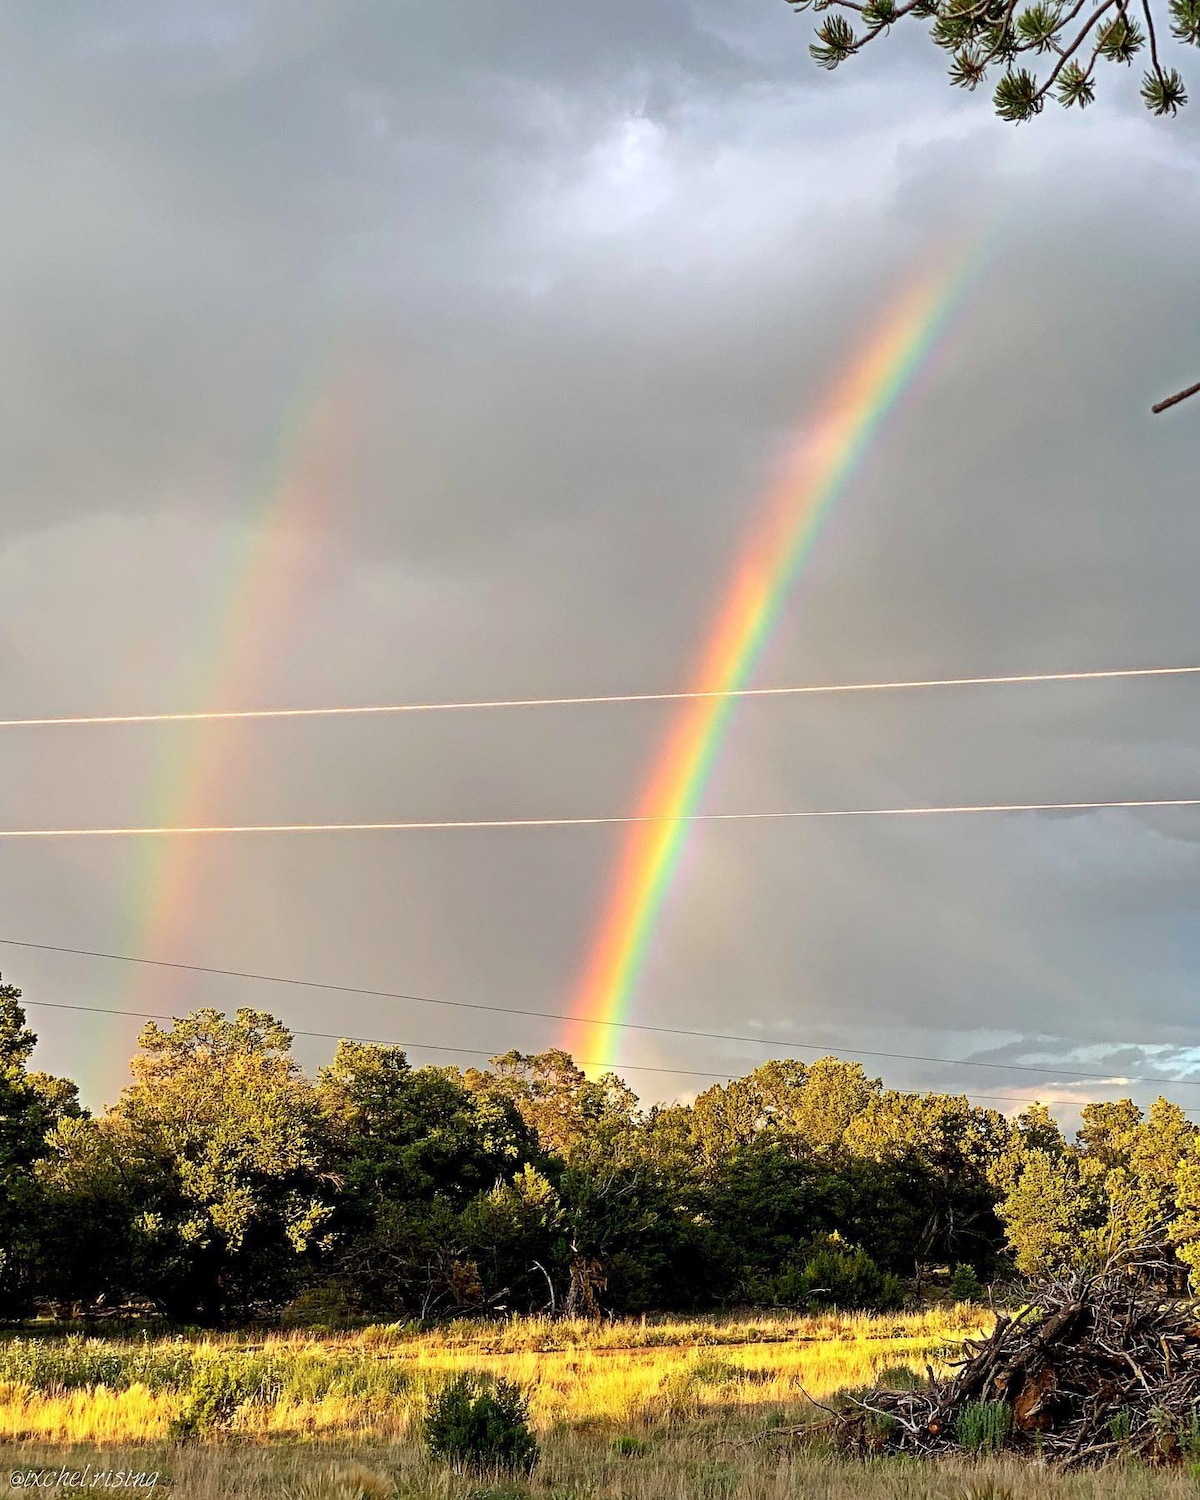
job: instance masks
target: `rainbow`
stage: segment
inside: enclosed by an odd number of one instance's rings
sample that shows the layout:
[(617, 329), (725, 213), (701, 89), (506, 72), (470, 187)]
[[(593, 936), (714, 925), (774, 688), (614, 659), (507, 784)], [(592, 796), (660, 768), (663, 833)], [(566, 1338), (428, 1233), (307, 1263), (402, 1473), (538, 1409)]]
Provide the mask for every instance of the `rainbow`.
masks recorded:
[[(206, 613), (194, 633), (191, 657), (177, 672), (184, 702), (221, 706), (252, 701), (285, 651), (323, 554), (329, 509), (338, 496), (347, 448), (352, 440), (350, 414), (356, 409), (343, 380), (324, 369), (321, 379), (289, 404), (249, 504), (230, 517), (207, 571), (212, 582)], [(200, 840), (138, 840), (126, 900), (125, 950), (156, 958), (174, 959), (191, 952), (200, 918), (209, 915), (220, 879), (220, 852)], [(170, 727), (162, 736), (154, 774), (149, 778), (144, 804), (147, 825), (186, 820), (190, 825), (216, 815), (247, 777), (245, 744), (232, 725), (201, 723)], [(121, 998), (132, 1005), (161, 1011), (177, 1001), (178, 978), (135, 967)]]
[[(824, 407), (794, 445), (733, 570), (690, 685), (695, 692), (724, 693), (747, 685), (779, 620), (794, 582), (812, 553), (826, 517), (875, 440), (882, 423), (928, 363), (955, 308), (959, 306), (983, 259), (978, 240), (958, 249), (937, 272), (920, 276), (895, 300), (848, 368)], [(657, 821), (633, 825), (620, 852), (615, 877), (585, 959), (562, 1044), (569, 1051), (604, 1066), (617, 1061), (620, 1024), (629, 1018), (663, 908), (678, 868), (691, 826), (682, 820), (694, 813), (708, 785), (737, 700), (713, 697), (687, 702), (676, 714), (637, 802), (637, 814)]]

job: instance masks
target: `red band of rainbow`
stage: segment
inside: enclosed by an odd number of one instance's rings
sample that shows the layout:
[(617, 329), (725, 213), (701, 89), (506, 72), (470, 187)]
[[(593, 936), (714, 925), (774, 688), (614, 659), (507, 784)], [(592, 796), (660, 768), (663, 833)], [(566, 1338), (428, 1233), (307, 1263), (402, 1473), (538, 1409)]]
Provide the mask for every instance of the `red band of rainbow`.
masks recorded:
[[(746, 686), (777, 624), (797, 576), (811, 554), (826, 516), (870, 447), (882, 423), (927, 364), (943, 331), (984, 259), (975, 241), (932, 274), (923, 274), (896, 299), (845, 372), (827, 404), (796, 442), (733, 570), (690, 687), (700, 692), (725, 692)], [(561, 1045), (573, 1053), (610, 1064), (617, 1062), (620, 1033), (614, 1028), (629, 1017), (666, 898), (672, 886), (691, 826), (685, 822), (632, 825), (619, 855), (616, 874), (587, 954)], [(710, 698), (686, 702), (677, 712), (636, 805), (637, 814), (658, 819), (681, 819), (693, 813), (706, 789), (737, 700)]]

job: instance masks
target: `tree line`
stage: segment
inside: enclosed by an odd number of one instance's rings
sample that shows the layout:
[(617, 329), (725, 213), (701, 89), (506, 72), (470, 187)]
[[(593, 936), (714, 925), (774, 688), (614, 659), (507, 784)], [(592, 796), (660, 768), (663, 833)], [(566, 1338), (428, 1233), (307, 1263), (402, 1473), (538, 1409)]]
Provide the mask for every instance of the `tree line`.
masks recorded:
[(35, 1044), (15, 987), (0, 984), (0, 1315), (12, 1320), (43, 1309), (75, 1314), (105, 1307), (151, 1307), (179, 1323), (215, 1324), (279, 1316), (314, 1321), (442, 1317), (491, 1312), (541, 1312), (579, 1316), (760, 1305), (794, 1308), (899, 1306), (914, 1279), (942, 1265), (984, 1279), (1096, 1262), (1124, 1243), (1160, 1241), (1200, 1278), (1200, 1144), (1196, 1125), (1163, 1098), (1144, 1112), (1129, 1100), (1087, 1105), (1073, 1140), (1039, 1104), (1012, 1120), (957, 1095), (890, 1090), (855, 1062), (774, 1060), (685, 1102), (645, 1109), (616, 1074), (589, 1080), (565, 1052), (504, 1053), (483, 1070), (411, 1065), (400, 1048), (342, 1040), (331, 1063), (309, 1079), (292, 1056), (290, 1031), (265, 1011), (200, 1009), (168, 1026), (146, 1025), (119, 1101), (98, 1115), (81, 1108), (75, 1084), (30, 1069)]

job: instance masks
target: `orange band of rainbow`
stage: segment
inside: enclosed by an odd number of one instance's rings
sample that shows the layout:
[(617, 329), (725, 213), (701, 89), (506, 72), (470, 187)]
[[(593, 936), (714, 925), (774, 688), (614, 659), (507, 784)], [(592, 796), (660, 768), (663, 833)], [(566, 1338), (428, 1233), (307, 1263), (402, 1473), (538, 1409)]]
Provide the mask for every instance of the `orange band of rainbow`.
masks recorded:
[[(922, 275), (895, 301), (842, 377), (828, 403), (795, 444), (735, 566), (690, 687), (700, 692), (722, 692), (746, 686), (778, 621), (796, 577), (811, 554), (825, 517), (873, 442), (881, 424), (929, 360), (946, 325), (983, 258), (975, 245), (960, 251), (934, 275)], [(613, 1064), (618, 1057), (619, 1033), (614, 1027), (629, 1016), (652, 941), (690, 830), (686, 822), (633, 825), (619, 854), (616, 875), (586, 957), (562, 1045), (570, 1051)], [(737, 700), (711, 698), (690, 701), (678, 709), (636, 806), (639, 816), (679, 819), (695, 812), (710, 778)]]

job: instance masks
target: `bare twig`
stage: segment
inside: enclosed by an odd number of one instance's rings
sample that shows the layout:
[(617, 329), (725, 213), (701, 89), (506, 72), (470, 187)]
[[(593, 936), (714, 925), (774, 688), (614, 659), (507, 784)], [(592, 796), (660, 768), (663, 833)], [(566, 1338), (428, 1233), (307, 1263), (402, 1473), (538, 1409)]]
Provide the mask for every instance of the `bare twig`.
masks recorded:
[(1011, 1318), (1000, 1316), (989, 1338), (965, 1341), (951, 1378), (942, 1380), (929, 1369), (927, 1382), (920, 1390), (876, 1390), (847, 1406), (840, 1431), (859, 1451), (889, 1447), (924, 1455), (959, 1447), (973, 1408), (1006, 1407), (1007, 1445), (1071, 1468), (1098, 1464), (1123, 1453), (1154, 1461), (1178, 1461), (1182, 1443), (1189, 1442), (1200, 1393), (1200, 1339), (1195, 1305), (1165, 1292), (1176, 1281), (1177, 1264), (1159, 1241), (1113, 1253), (1100, 1273), (1066, 1273), (1035, 1286), (1030, 1302)]
[(1152, 413), (1156, 414), (1160, 413), (1200, 392), (1200, 381), (1185, 389), (1151, 406)]

